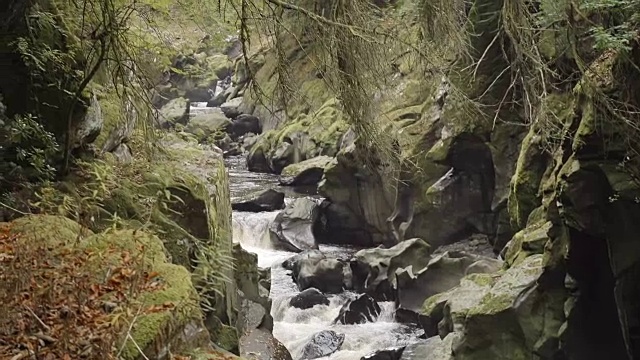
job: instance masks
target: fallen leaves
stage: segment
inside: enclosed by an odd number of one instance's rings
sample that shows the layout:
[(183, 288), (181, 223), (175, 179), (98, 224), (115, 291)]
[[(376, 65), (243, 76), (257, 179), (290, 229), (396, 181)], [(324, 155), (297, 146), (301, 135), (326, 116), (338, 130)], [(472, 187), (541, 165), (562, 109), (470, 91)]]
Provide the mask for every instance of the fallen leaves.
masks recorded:
[[(137, 294), (161, 289), (163, 285), (158, 273), (146, 271), (142, 257), (143, 251), (132, 253), (118, 249), (109, 248), (98, 253), (82, 249), (53, 249), (41, 244), (32, 244), (21, 240), (19, 235), (12, 234), (7, 226), (1, 226), (0, 231), (0, 321), (0, 358), (13, 360), (28, 359), (60, 360), (93, 359), (107, 360), (112, 359), (118, 337), (132, 318), (129, 310)], [(176, 306), (170, 302), (142, 309), (143, 313), (169, 310)], [(118, 260), (113, 268), (103, 267), (104, 256), (115, 254)]]

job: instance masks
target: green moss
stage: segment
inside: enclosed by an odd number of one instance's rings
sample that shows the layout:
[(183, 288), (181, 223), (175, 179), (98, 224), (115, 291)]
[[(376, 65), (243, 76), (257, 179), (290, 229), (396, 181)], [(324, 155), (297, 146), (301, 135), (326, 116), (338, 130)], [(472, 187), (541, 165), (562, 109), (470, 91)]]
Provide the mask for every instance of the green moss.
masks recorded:
[(574, 117), (574, 100), (571, 94), (550, 94), (543, 101), (541, 108), (540, 121), (530, 128), (522, 143), (515, 171), (511, 181), (508, 203), (509, 214), (516, 228), (521, 229), (525, 227), (530, 213), (541, 204), (541, 182), (550, 163), (549, 157), (545, 151), (545, 144), (550, 143), (551, 138), (559, 136), (558, 129), (563, 129)]
[(112, 131), (116, 129), (118, 125), (122, 124), (125, 118), (125, 114), (123, 112), (124, 107), (114, 88), (106, 88), (94, 83), (93, 83), (91, 87), (97, 98), (101, 108), (104, 120), (103, 127), (98, 137), (94, 142), (98, 149), (102, 149), (109, 137)]
[(93, 234), (89, 229), (83, 227), (74, 221), (61, 216), (45, 215), (31, 215), (19, 218), (12, 222), (11, 231), (22, 235), (25, 240), (36, 244), (47, 244), (53, 247), (71, 245)]
[(421, 309), (421, 314), (426, 315), (427, 315), (431, 314), (438, 305), (444, 301), (448, 300), (448, 293), (443, 293), (435, 295), (434, 295), (426, 299)]
[(231, 326), (223, 325), (218, 335), (217, 344), (222, 348), (229, 351), (232, 351), (238, 348), (238, 340), (239, 342), (238, 334), (236, 328)]
[(496, 278), (494, 274), (488, 274), (477, 273), (473, 274), (470, 274), (465, 277), (467, 280), (471, 281), (477, 285), (484, 287), (493, 285), (495, 282)]
[[(146, 349), (156, 342), (169, 342), (174, 335), (175, 330), (180, 328), (193, 321), (201, 321), (202, 315), (198, 301), (198, 296), (192, 283), (190, 273), (183, 267), (167, 263), (165, 252), (162, 241), (155, 236), (141, 231), (123, 230), (102, 233), (89, 238), (83, 246), (102, 255), (95, 264), (100, 269), (105, 270), (119, 266), (124, 252), (130, 253), (132, 257), (142, 254), (144, 263), (150, 270), (158, 273), (163, 285), (162, 289), (141, 293), (136, 297), (134, 304), (144, 309), (156, 305), (162, 305), (168, 303), (174, 304), (175, 308), (153, 313), (144, 313), (139, 315), (131, 331), (135, 344), (128, 339), (122, 354), (124, 359), (136, 359), (139, 355), (136, 344), (142, 349)], [(103, 274), (98, 276), (104, 278)]]

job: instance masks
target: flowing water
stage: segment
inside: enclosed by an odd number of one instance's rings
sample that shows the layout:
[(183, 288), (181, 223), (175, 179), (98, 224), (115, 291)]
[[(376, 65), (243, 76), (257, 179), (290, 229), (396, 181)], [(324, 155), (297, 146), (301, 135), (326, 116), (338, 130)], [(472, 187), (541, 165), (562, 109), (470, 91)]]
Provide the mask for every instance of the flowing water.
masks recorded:
[[(332, 324), (343, 304), (358, 294), (347, 293), (331, 296), (329, 305), (317, 305), (310, 309), (303, 310), (290, 307), (288, 303), (299, 291), (287, 271), (281, 267), (282, 262), (296, 253), (272, 249), (268, 237), (268, 228), (279, 212), (250, 213), (233, 211), (233, 242), (238, 242), (247, 250), (257, 254), (260, 267), (270, 267), (272, 276), (270, 296), (273, 300), (272, 313), (274, 320), (274, 336), (288, 348), (295, 360), (299, 359), (303, 348), (312, 335), (323, 330), (333, 330), (346, 336), (340, 351), (321, 359), (330, 360), (356, 360), (377, 350), (407, 345), (418, 341), (419, 330), (394, 322), (394, 303), (381, 303), (382, 313), (375, 322), (357, 325), (336, 325)], [(277, 187), (278, 181), (276, 175), (254, 173), (247, 171), (244, 157), (236, 157), (225, 160), (229, 171), (232, 201), (253, 192)], [(320, 251), (341, 256), (354, 252), (347, 248), (320, 245)], [(277, 189), (286, 193), (286, 203), (296, 197), (309, 195), (299, 194), (284, 188)]]

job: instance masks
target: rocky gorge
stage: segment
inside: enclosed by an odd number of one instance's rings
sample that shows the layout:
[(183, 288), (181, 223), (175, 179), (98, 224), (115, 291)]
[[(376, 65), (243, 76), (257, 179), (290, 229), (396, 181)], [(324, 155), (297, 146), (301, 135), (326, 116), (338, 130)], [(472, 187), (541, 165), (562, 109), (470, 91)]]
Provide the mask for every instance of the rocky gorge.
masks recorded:
[[(18, 192), (17, 180), (11, 180), (25, 144), (0, 136), (9, 170), (2, 172), (1, 289), (9, 289), (1, 300), (18, 308), (0, 324), (0, 356), (27, 358), (38, 350), (61, 358), (72, 350), (79, 358), (101, 358), (100, 353), (114, 352), (117, 359), (392, 360), (517, 359), (586, 360), (640, 358), (640, 290), (636, 284), (640, 263), (637, 219), (640, 215), (636, 133), (638, 36), (603, 48), (593, 24), (599, 28), (635, 29), (633, 5), (578, 4), (570, 1), (365, 1), (380, 29), (367, 33), (362, 22), (362, 9), (340, 8), (329, 17), (326, 6), (313, 1), (286, 3), (275, 14), (290, 31), (257, 36), (251, 42), (241, 26), (240, 36), (228, 36), (214, 45), (208, 33), (196, 46), (171, 55), (171, 65), (156, 77), (149, 101), (153, 111), (147, 126), (157, 135), (149, 156), (143, 154), (142, 109), (126, 95), (121, 102), (106, 82), (92, 80), (64, 123), (44, 123), (52, 138), (70, 142), (69, 153), (79, 160), (66, 178)], [(41, 105), (54, 94), (46, 87), (12, 86), (27, 81), (27, 62), (18, 71), (2, 68), (0, 126), (30, 123), (19, 116), (32, 105), (22, 100), (34, 90)], [(30, 10), (21, 0), (11, 0), (0, 17), (17, 40)], [(374, 73), (366, 58), (375, 58), (359, 41), (371, 41), (370, 35), (396, 39)], [(36, 284), (50, 281), (65, 290), (46, 299), (71, 298), (73, 311), (62, 311), (33, 295), (44, 293)], [(363, 79), (374, 76), (381, 85), (367, 94), (366, 109), (358, 108)], [(56, 341), (64, 329), (95, 334), (88, 342)], [(49, 47), (72, 48), (72, 36), (54, 37)], [(19, 62), (12, 48), (0, 55), (2, 63)], [(57, 1), (41, 1), (58, 12), (70, 11)], [(361, 11), (349, 19), (350, 32), (341, 33), (348, 11)], [(48, 107), (39, 114), (48, 119), (62, 110)], [(79, 30), (63, 21), (51, 31)], [(74, 279), (51, 274), (64, 274), (72, 262)], [(35, 199), (19, 201), (23, 193), (33, 191)], [(28, 159), (37, 166), (37, 147)], [(115, 336), (107, 346), (97, 339)], [(79, 284), (73, 297), (68, 284)], [(46, 158), (60, 158), (60, 153), (46, 153)], [(336, 46), (337, 62), (329, 62)], [(339, 81), (328, 67), (337, 67)]]

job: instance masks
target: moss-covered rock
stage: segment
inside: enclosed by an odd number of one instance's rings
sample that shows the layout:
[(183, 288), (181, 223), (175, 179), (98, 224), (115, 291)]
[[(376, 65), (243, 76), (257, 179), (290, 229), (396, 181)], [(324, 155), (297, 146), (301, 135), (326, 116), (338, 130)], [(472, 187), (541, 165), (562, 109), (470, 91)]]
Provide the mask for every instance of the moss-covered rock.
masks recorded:
[(342, 135), (347, 131), (348, 127), (335, 99), (330, 99), (308, 115), (302, 114), (287, 122), (277, 129), (265, 132), (252, 148), (248, 156), (248, 163), (250, 168), (259, 169), (263, 168), (267, 165), (269, 171), (279, 173), (288, 165), (323, 155), (328, 156), (334, 156), (338, 153)]
[(213, 135), (224, 134), (231, 124), (231, 122), (221, 111), (214, 111), (214, 112), (199, 114), (189, 120), (185, 127), (185, 131), (195, 136), (199, 142), (203, 142)]
[[(144, 231), (126, 230), (110, 230), (93, 235), (79, 224), (67, 218), (59, 216), (36, 215), (21, 218), (10, 224), (10, 228), (26, 246), (44, 245), (50, 258), (62, 258), (70, 253), (74, 256), (81, 254), (86, 258), (76, 260), (75, 276), (82, 281), (95, 281), (97, 286), (121, 271), (131, 271), (130, 275), (124, 275), (122, 279), (140, 272), (138, 282), (127, 283), (127, 279), (112, 283), (112, 292), (104, 294), (105, 300), (111, 299), (116, 310), (113, 314), (130, 314), (132, 324), (119, 329), (117, 349), (121, 349), (120, 356), (124, 359), (140, 359), (142, 351), (147, 358), (166, 359), (170, 352), (178, 352), (208, 346), (209, 336), (202, 322), (203, 315), (199, 305), (199, 297), (191, 281), (191, 275), (184, 267), (168, 263), (162, 241), (157, 237)], [(128, 291), (128, 297), (118, 296), (117, 291)], [(76, 284), (81, 289), (90, 288), (89, 284)], [(87, 302), (87, 306), (94, 306), (96, 302)], [(151, 278), (144, 278), (145, 274), (153, 274)], [(92, 309), (96, 311), (107, 311), (103, 309)]]
[(158, 117), (156, 124), (159, 128), (167, 129), (176, 125), (177, 124), (186, 124), (188, 120), (189, 116), (189, 112), (190, 104), (185, 98), (177, 98), (170, 101), (160, 109)]

